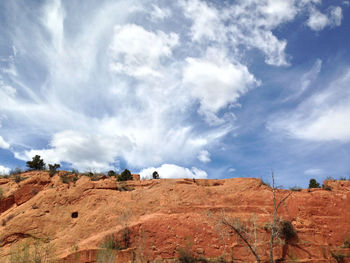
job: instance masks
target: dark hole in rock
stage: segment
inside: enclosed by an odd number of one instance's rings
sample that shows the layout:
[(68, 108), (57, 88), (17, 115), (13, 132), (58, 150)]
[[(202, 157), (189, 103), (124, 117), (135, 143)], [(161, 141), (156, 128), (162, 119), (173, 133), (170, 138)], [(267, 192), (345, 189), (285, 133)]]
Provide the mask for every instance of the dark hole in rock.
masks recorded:
[(73, 212), (71, 215), (72, 218), (78, 218), (78, 212)]

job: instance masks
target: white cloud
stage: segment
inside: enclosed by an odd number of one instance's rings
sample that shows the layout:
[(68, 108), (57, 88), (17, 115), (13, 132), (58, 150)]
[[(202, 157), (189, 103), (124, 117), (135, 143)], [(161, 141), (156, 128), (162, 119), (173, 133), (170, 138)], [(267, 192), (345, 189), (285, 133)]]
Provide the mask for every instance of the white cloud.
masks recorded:
[(201, 162), (206, 163), (211, 161), (210, 157), (210, 153), (206, 150), (202, 150), (201, 152), (200, 150), (198, 157), (197, 157)]
[(186, 58), (187, 64), (184, 69), (184, 74), (183, 81), (191, 90), (192, 96), (196, 98), (200, 101), (200, 107), (199, 112), (205, 115), (209, 122), (213, 123), (211, 116), (231, 103), (235, 103), (241, 95), (246, 93), (250, 87), (258, 84), (253, 75), (249, 73), (247, 67), (238, 63), (231, 63), (223, 52), (215, 49), (208, 49), (206, 57), (201, 59), (195, 58)]
[(174, 33), (166, 34), (161, 31), (155, 33), (147, 31), (143, 27), (133, 24), (128, 24), (122, 26), (118, 25), (114, 27), (114, 36), (111, 44), (109, 48), (112, 59), (111, 66), (111, 70), (121, 73), (125, 73), (131, 76), (142, 77), (149, 75), (156, 77), (160, 77), (162, 75), (158, 71), (161, 59), (172, 55), (172, 50), (178, 43), (178, 35)]
[(152, 5), (152, 9), (150, 13), (151, 18), (153, 21), (164, 20), (166, 18), (170, 17), (172, 14), (171, 10), (168, 8), (161, 8), (158, 6), (154, 4)]
[(322, 60), (318, 59), (317, 59), (315, 63), (313, 65), (310, 70), (305, 73), (300, 77), (300, 81), (298, 84), (292, 83), (292, 94), (282, 101), (285, 102), (294, 99), (298, 98), (308, 90), (312, 84), (317, 78), (318, 77), (322, 67)]
[[(0, 71), (0, 89), (1, 135), (8, 140), (16, 151), (16, 157), (27, 160), (37, 153), (43, 156), (47, 162), (68, 162), (79, 169), (105, 170), (118, 165), (118, 161), (122, 160), (136, 168), (159, 166), (163, 163), (175, 163), (187, 166), (201, 156), (202, 161), (209, 159), (210, 153), (203, 155), (210, 148), (233, 130), (235, 117), (233, 106), (238, 105), (240, 97), (259, 84), (248, 68), (246, 50), (258, 49), (265, 57), (266, 63), (278, 66), (289, 64), (285, 50), (288, 41), (278, 38), (273, 32), (279, 25), (293, 20), (307, 2), (260, 0), (238, 1), (229, 6), (195, 0), (171, 4), (164, 8), (157, 2), (153, 3), (137, 0), (99, 1), (99, 5), (68, 5), (66, 1), (55, 0), (46, 2), (37, 12), (39, 18), (35, 19), (23, 10), (32, 10), (32, 2), (5, 1), (9, 11), (4, 32), (13, 51)], [(339, 9), (332, 9), (334, 24), (339, 22)]]
[(315, 176), (319, 175), (324, 174), (324, 171), (322, 169), (316, 168), (310, 168), (312, 169), (308, 169), (304, 171), (304, 174), (307, 175), (311, 176)]
[(330, 24), (333, 26), (339, 26), (341, 25), (342, 17), (343, 19), (342, 11), (341, 7), (337, 6), (336, 7), (332, 7), (330, 10)]
[(285, 53), (286, 41), (278, 39), (272, 32), (273, 29), (282, 24), (293, 19), (296, 15), (298, 10), (293, 1), (262, 1), (258, 0), (246, 1), (238, 1), (237, 5), (224, 6), (220, 8), (209, 4), (204, 1), (194, 0), (196, 1), (180, 1), (181, 5), (184, 9), (186, 16), (192, 21), (191, 34), (193, 41), (208, 41), (217, 42), (221, 45), (224, 43), (236, 50), (237, 54), (241, 53), (241, 48), (256, 48), (263, 52), (266, 57), (265, 62), (270, 65), (283, 66), (288, 64)]
[(311, 9), (309, 19), (307, 20), (307, 24), (312, 30), (317, 31), (323, 30), (326, 26), (340, 26), (342, 18), (342, 11), (341, 7), (336, 6), (338, 7), (332, 7), (328, 10), (328, 14), (324, 14), (314, 8)]
[(237, 170), (234, 168), (229, 168), (229, 170), (227, 170), (231, 173), (233, 173)]
[(163, 164), (163, 165), (157, 168), (151, 167), (140, 171), (140, 176), (145, 179), (147, 178), (151, 178), (154, 171), (157, 171), (161, 179), (162, 178), (191, 178), (204, 179), (208, 176), (206, 172), (195, 167), (193, 167), (190, 169), (179, 166), (172, 164)]
[(218, 10), (214, 7), (209, 5), (204, 1), (194, 0), (189, 1), (182, 1), (180, 2), (183, 8), (184, 8), (185, 14), (189, 19), (193, 20), (193, 24), (191, 28), (191, 36), (194, 41), (199, 42), (204, 39), (215, 40), (222, 40), (222, 38), (225, 38), (225, 30), (222, 24), (220, 17), (221, 15)]
[(350, 142), (350, 91), (348, 87), (350, 84), (350, 68), (348, 68), (344, 74), (335, 78), (326, 88), (303, 101), (294, 111), (282, 114), (270, 122), (268, 126), (271, 130), (283, 131), (290, 136), (300, 139), (315, 141), (329, 141)]
[(11, 148), (10, 147), (10, 144), (5, 141), (1, 135), (0, 137), (0, 148), (7, 149)]
[(307, 19), (307, 24), (312, 30), (319, 31), (325, 28), (329, 22), (327, 15), (326, 15), (322, 13), (317, 10), (313, 10), (310, 12), (310, 16), (308, 20)]
[(0, 175), (4, 175), (9, 174), (9, 172), (12, 170), (10, 168), (0, 165)]

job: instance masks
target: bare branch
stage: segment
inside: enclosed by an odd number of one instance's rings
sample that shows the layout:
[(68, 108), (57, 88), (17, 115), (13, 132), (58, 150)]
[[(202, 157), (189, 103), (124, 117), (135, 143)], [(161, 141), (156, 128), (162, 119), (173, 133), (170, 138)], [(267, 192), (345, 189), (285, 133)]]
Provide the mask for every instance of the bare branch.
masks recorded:
[(262, 262), (261, 261), (258, 255), (255, 250), (251, 245), (247, 238), (241, 233), (241, 230), (229, 222), (224, 218), (221, 219), (222, 224), (223, 224), (229, 227), (233, 230), (234, 230), (236, 234), (240, 237), (250, 250), (252, 252), (256, 259), (258, 263)]

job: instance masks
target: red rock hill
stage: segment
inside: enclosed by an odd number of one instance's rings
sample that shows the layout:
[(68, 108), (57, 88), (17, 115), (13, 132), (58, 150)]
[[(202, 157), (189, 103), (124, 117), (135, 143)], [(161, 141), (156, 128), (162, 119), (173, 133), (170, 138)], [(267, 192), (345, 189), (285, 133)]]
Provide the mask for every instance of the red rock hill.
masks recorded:
[[(0, 187), (3, 193), (0, 202), (0, 262), (14, 262), (12, 253), (19, 253), (17, 248), (27, 240), (31, 243), (39, 239), (43, 247), (50, 247), (50, 254), (46, 257), (54, 257), (61, 262), (97, 262), (99, 256), (110, 251), (101, 248), (109, 236), (119, 241), (119, 248), (113, 256), (103, 262), (153, 262), (173, 262), (179, 255), (180, 250), (185, 251), (197, 258), (207, 258), (211, 262), (255, 262), (255, 258), (234, 232), (220, 224), (219, 219), (224, 217), (229, 220), (238, 219), (249, 226), (256, 225), (256, 231), (248, 230), (263, 263), (269, 260), (269, 236), (268, 223), (272, 221), (273, 202), (271, 189), (262, 183), (260, 179), (240, 178), (221, 180), (164, 179), (156, 180), (130, 181), (118, 184), (114, 178), (106, 178), (93, 182), (90, 177), (70, 175), (63, 170), (51, 178), (47, 172), (32, 171), (19, 175), (26, 180), (17, 183), (12, 179), (0, 179)], [(291, 222), (298, 237), (287, 243), (277, 239), (274, 250), (275, 258), (283, 262), (349, 262), (350, 250), (350, 181), (324, 181), (332, 190), (317, 189), (294, 191), (279, 210), (279, 217)], [(289, 190), (277, 190), (278, 201), (288, 194)], [(227, 261), (219, 261), (220, 256)]]

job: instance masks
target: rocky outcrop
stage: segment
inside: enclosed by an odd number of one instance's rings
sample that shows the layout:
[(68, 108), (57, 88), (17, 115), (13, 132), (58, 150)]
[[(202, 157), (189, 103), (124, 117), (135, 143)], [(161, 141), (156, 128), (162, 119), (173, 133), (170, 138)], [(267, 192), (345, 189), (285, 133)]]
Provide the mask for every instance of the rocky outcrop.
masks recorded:
[[(96, 262), (96, 258), (101, 254), (109, 252), (102, 247), (108, 237), (112, 237), (119, 242), (120, 250), (112, 250), (115, 254), (115, 262), (126, 262), (137, 261), (141, 258), (153, 261), (171, 260), (179, 256), (179, 251), (184, 250), (197, 257), (213, 258), (224, 257), (229, 262), (255, 262), (254, 258), (247, 248), (231, 229), (225, 228), (219, 221), (224, 216), (229, 220), (239, 220), (250, 232), (252, 241), (264, 263), (268, 259), (269, 235), (268, 224), (272, 219), (273, 203), (271, 189), (258, 179), (250, 178), (238, 178), (222, 180), (167, 179), (118, 182), (113, 178), (105, 178), (95, 182), (84, 176), (65, 183), (59, 177), (67, 172), (61, 172), (50, 178), (46, 172), (38, 173), (33, 172), (25, 175), (27, 179), (17, 184), (10, 180), (3, 185), (6, 198), (1, 201), (0, 221), (4, 222), (0, 227), (0, 259), (9, 255), (12, 247), (24, 240), (40, 239), (56, 249), (54, 256), (65, 262)], [(326, 181), (324, 185), (329, 185), (331, 190), (319, 189), (294, 191), (279, 209), (279, 217), (292, 223), (298, 237), (285, 243), (281, 238), (275, 245), (275, 258), (283, 262), (336, 262), (336, 257), (342, 257), (343, 262), (347, 262), (350, 251), (346, 241), (350, 236), (350, 186), (348, 181)], [(289, 190), (277, 190), (276, 195), (278, 200), (289, 194)], [(124, 245), (126, 232), (128, 237), (127, 245)]]

